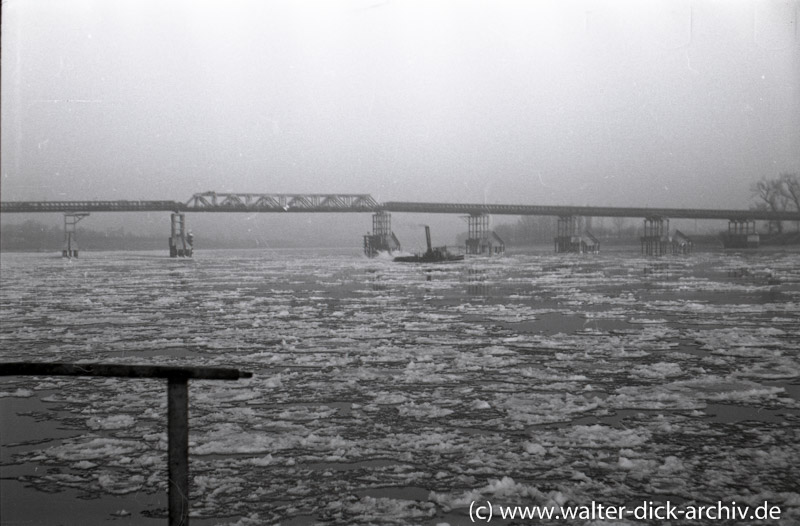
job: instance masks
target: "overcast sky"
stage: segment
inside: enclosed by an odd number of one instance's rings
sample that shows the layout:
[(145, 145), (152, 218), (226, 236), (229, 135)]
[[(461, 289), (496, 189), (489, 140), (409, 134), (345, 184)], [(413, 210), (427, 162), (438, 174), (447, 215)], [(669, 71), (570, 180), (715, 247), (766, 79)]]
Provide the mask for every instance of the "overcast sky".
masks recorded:
[(748, 208), (750, 183), (786, 171), (800, 172), (800, 4), (797, 0), (592, 2), (345, 0), (307, 1), (3, 0), (2, 37), (2, 200), (161, 199), (185, 201), (195, 192), (369, 193), (381, 200), (728, 208)]

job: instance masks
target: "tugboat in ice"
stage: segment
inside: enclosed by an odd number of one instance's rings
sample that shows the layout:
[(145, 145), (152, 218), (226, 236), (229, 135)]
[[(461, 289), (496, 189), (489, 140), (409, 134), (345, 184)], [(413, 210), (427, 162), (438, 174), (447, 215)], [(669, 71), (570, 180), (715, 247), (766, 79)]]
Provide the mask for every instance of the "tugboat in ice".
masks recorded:
[(403, 256), (395, 257), (393, 261), (397, 262), (414, 263), (433, 263), (459, 261), (464, 260), (464, 255), (451, 254), (446, 247), (439, 247), (433, 248), (431, 242), (430, 227), (426, 225), (425, 227), (427, 247), (427, 251), (423, 254), (419, 254), (412, 256)]

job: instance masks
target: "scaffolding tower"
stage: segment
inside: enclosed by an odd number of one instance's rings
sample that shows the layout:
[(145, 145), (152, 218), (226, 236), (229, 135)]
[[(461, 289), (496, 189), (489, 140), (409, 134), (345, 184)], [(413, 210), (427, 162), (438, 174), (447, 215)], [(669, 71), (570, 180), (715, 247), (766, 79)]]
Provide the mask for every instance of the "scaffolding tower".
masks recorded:
[(88, 212), (80, 212), (76, 213), (64, 213), (64, 244), (61, 256), (69, 258), (78, 257), (78, 247), (76, 233), (76, 226), (79, 221), (90, 215)]
[(490, 216), (487, 214), (472, 214), (466, 217), (468, 225), (468, 236), (466, 242), (465, 252), (472, 255), (489, 254), (504, 254), (505, 246), (504, 242), (494, 231), (490, 230)]

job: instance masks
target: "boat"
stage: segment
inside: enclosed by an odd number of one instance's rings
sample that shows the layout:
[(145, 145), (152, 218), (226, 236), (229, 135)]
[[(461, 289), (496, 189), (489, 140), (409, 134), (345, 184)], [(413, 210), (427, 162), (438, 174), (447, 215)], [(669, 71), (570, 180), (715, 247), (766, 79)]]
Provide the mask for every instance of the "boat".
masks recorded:
[(464, 255), (451, 254), (446, 247), (432, 247), (430, 232), (430, 227), (426, 225), (425, 227), (427, 247), (427, 251), (423, 254), (419, 254), (411, 256), (398, 256), (393, 259), (394, 262), (413, 263), (434, 263), (460, 261), (464, 260)]

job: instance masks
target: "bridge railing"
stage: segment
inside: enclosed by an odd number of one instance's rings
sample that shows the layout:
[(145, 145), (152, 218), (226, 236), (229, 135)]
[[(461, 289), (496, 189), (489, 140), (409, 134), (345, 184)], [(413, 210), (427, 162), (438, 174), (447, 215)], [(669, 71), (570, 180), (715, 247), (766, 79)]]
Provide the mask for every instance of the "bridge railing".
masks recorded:
[(137, 378), (167, 378), (168, 437), (168, 526), (188, 526), (189, 515), (188, 420), (188, 379), (217, 380), (235, 380), (252, 377), (252, 373), (226, 368), (159, 366), (74, 363), (52, 363), (13, 362), (0, 364), (0, 376), (83, 376)]

